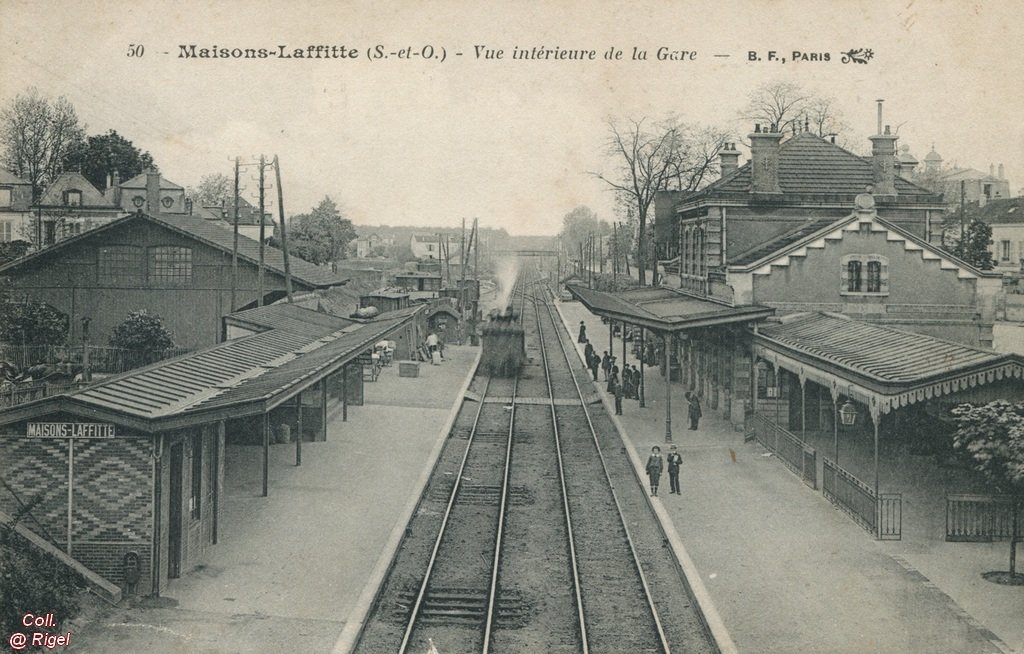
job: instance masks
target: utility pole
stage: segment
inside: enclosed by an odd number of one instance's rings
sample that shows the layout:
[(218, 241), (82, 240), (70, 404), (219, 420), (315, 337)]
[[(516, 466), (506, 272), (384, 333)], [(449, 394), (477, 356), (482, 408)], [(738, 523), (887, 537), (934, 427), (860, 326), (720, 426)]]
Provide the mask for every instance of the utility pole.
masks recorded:
[(265, 234), (264, 214), (265, 216), (265, 156), (261, 154), (259, 165), (259, 250), (258, 277), (258, 291), (257, 306), (262, 308), (264, 300)]
[[(283, 206), (283, 192), (281, 184), (281, 176), (278, 156), (275, 153), (273, 163), (275, 170), (277, 188), (278, 202), (280, 225), (286, 287), (286, 294), (289, 303), (293, 303), (292, 284), (292, 280), (290, 270), (288, 246), (286, 233), (285, 214)], [(301, 433), (298, 438), (301, 440)]]
[(235, 159), (234, 180), (234, 190), (233, 231), (232, 268), (231, 302), (230, 303), (232, 314), (237, 310), (238, 261), (239, 215), (239, 181), (240, 161), (237, 156)]
[(965, 239), (966, 235), (965, 212), (965, 180), (960, 180), (960, 237), (958, 247), (958, 256), (963, 258), (965, 254)]
[(468, 263), (467, 258), (465, 228), (465, 218), (463, 217), (461, 223), (461, 234), (460, 257), (461, 270), (459, 296), (459, 310), (464, 320), (466, 268)]

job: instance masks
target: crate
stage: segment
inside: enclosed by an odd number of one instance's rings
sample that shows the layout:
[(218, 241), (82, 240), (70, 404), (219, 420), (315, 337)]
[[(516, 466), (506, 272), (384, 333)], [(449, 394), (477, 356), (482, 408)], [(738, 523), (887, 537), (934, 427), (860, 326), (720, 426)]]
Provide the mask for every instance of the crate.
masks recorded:
[(413, 361), (399, 361), (399, 377), (419, 377), (419, 362)]

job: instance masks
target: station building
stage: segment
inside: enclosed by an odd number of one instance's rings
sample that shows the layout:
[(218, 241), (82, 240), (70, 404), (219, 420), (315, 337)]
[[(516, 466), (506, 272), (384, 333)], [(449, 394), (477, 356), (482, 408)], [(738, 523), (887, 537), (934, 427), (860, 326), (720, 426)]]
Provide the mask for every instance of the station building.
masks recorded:
[(294, 442), (297, 465), (301, 464), (302, 441), (326, 440), (327, 411), (330, 404), (360, 403), (363, 361), (382, 338), (412, 342), (421, 311), (413, 308), (360, 324), (288, 304), (238, 313), (225, 320), (229, 340), (108, 379), (69, 394), (53, 396), (0, 410), (0, 455), (5, 483), (0, 493), (0, 519), (21, 515), (18, 528), (42, 547), (86, 573), (96, 591), (116, 601), (122, 594), (159, 594), (168, 582), (197, 564), (218, 540), (218, 525), (224, 512), (232, 509), (221, 499), (227, 448), (242, 444), (263, 445), (231, 460), (262, 469), (262, 495), (268, 492), (270, 441)]
[[(137, 212), (65, 239), (0, 267), (0, 276), (10, 279), (15, 292), (48, 304), (70, 317), (70, 341), (79, 342), (81, 318), (90, 318), (90, 337), (102, 343), (131, 310), (144, 309), (160, 315), (178, 347), (194, 348), (207, 346), (221, 341), (223, 316), (232, 312), (233, 245), (234, 233), (198, 216)], [(239, 310), (260, 304), (259, 242), (239, 235), (234, 305)], [(343, 285), (348, 279), (292, 256), (289, 261), (293, 288), (297, 293)], [(285, 297), (286, 291), (283, 251), (264, 245), (263, 305)]]

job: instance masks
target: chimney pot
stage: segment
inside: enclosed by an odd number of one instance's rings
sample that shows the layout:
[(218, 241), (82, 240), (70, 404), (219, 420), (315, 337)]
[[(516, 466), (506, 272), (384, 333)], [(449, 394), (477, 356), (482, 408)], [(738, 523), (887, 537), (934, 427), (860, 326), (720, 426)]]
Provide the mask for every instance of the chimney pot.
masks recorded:
[(760, 124), (755, 124), (755, 128), (754, 132), (756, 133), (760, 133), (761, 132), (761, 128)]
[(1005, 179), (1004, 172), (1004, 164), (1000, 163), (998, 167), (998, 175), (999, 179)]

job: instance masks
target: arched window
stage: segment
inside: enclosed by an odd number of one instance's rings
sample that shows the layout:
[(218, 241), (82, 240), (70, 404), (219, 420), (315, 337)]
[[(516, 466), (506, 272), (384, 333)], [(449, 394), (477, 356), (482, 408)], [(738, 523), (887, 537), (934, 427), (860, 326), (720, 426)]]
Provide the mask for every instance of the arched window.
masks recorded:
[(878, 254), (849, 254), (841, 258), (842, 271), (841, 292), (844, 295), (887, 295), (889, 288), (889, 271), (887, 258)]
[(858, 260), (852, 260), (847, 263), (847, 292), (862, 292), (862, 263)]
[(882, 288), (881, 279), (882, 265), (880, 261), (874, 260), (867, 262), (867, 278), (866, 291), (869, 293), (880, 293)]

